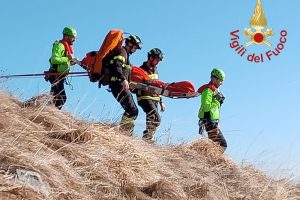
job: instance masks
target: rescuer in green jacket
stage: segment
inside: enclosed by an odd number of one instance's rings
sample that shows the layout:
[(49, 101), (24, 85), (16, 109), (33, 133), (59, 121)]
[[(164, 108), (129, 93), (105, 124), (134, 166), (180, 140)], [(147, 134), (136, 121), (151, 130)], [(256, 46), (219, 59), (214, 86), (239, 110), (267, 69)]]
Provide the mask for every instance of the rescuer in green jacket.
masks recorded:
[(66, 79), (66, 77), (70, 70), (71, 65), (79, 64), (79, 62), (73, 55), (73, 50), (72, 46), (76, 39), (77, 33), (75, 29), (71, 27), (65, 27), (63, 30), (63, 37), (60, 41), (56, 41), (53, 43), (52, 52), (51, 58), (49, 60), (50, 64), (50, 68), (48, 72), (44, 78), (51, 83), (51, 87), (50, 94), (53, 95), (53, 99), (55, 106), (60, 110), (65, 103), (67, 98), (64, 87), (64, 83)]
[(218, 89), (222, 84), (225, 78), (225, 74), (223, 70), (218, 68), (214, 68), (211, 73), (211, 79), (209, 83), (202, 86), (197, 90), (201, 95), (201, 104), (198, 115), (199, 121), (199, 133), (202, 135), (204, 128), (208, 134), (209, 139), (217, 143), (226, 150), (227, 146), (227, 143), (219, 127), (220, 109), (223, 102), (225, 98), (222, 93), (220, 93)]

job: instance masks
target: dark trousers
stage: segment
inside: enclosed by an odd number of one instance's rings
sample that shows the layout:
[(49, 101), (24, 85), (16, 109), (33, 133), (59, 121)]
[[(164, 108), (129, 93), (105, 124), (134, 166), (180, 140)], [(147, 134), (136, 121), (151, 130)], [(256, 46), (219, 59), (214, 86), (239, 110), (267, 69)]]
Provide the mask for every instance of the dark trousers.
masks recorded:
[(136, 118), (138, 115), (138, 109), (135, 103), (132, 95), (130, 91), (129, 90), (127, 91), (124, 90), (122, 84), (119, 82), (111, 82), (109, 86), (113, 95), (115, 98), (120, 104), (125, 111), (124, 115), (129, 118), (131, 118), (136, 119)]
[(125, 91), (123, 88), (122, 84), (119, 82), (111, 82), (109, 85), (110, 88), (112, 93), (115, 98), (120, 104), (125, 111), (123, 114), (122, 119), (120, 123), (120, 131), (127, 135), (131, 136), (133, 135), (134, 125), (134, 120), (137, 118), (138, 114), (138, 109), (135, 103), (132, 95), (130, 91)]
[(155, 133), (156, 129), (160, 124), (161, 120), (160, 116), (158, 112), (158, 103), (159, 102), (148, 99), (143, 99), (138, 101), (138, 104), (143, 110), (146, 114), (146, 129), (144, 132), (144, 133), (143, 137), (147, 139), (152, 139)]
[(49, 80), (51, 84), (51, 87), (50, 94), (53, 95), (53, 99), (55, 106), (59, 109), (63, 108), (62, 107), (65, 103), (67, 99), (66, 93), (64, 88), (65, 76), (51, 76), (50, 75)]
[(218, 125), (220, 125), (219, 124), (218, 120), (202, 119), (199, 124), (203, 124), (198, 128), (200, 129), (199, 132), (201, 132), (203, 128), (202, 125), (204, 125), (204, 127), (208, 135), (209, 139), (210, 139), (215, 142), (216, 142), (222, 147), (225, 149), (227, 148), (227, 143)]

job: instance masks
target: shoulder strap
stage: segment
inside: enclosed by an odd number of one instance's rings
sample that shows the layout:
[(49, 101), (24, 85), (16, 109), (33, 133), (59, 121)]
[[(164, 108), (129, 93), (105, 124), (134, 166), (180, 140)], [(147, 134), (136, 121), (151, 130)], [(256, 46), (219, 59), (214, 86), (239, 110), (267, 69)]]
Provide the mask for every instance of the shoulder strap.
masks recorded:
[(65, 41), (63, 40), (58, 41), (63, 44), (65, 48), (66, 54), (69, 55), (73, 54), (73, 49), (72, 45), (71, 45)]

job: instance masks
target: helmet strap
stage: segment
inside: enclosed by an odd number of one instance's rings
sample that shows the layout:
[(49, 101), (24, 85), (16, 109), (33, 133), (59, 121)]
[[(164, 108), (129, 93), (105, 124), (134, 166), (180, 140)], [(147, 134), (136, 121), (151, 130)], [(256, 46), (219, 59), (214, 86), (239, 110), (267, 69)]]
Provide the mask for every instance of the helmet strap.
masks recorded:
[(125, 48), (128, 54), (132, 54), (132, 48), (133, 46), (131, 42), (127, 42), (125, 45)]
[(129, 54), (132, 54), (134, 52), (132, 50), (134, 45), (130, 45), (132, 46), (129, 46)]
[(148, 62), (147, 62), (149, 67), (152, 68), (156, 68), (158, 63), (156, 64), (154, 64), (154, 62), (155, 58), (150, 55), (148, 57)]
[[(217, 88), (220, 86), (216, 84), (218, 83), (217, 82), (218, 78), (214, 76), (211, 76), (211, 80), (210, 83), (212, 84)], [(212, 79), (213, 78), (215, 79)]]

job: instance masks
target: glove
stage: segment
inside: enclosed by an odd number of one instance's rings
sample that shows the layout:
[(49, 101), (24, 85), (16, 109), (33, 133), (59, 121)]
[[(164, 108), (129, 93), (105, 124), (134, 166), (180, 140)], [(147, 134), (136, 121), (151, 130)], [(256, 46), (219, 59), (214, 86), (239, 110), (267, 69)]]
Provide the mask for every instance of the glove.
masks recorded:
[(220, 92), (218, 92), (215, 96), (216, 100), (221, 104), (223, 104), (223, 103), (225, 99), (224, 95)]
[(48, 75), (49, 71), (44, 71), (45, 77), (44, 75), (44, 79), (47, 83), (49, 80), (49, 73)]

